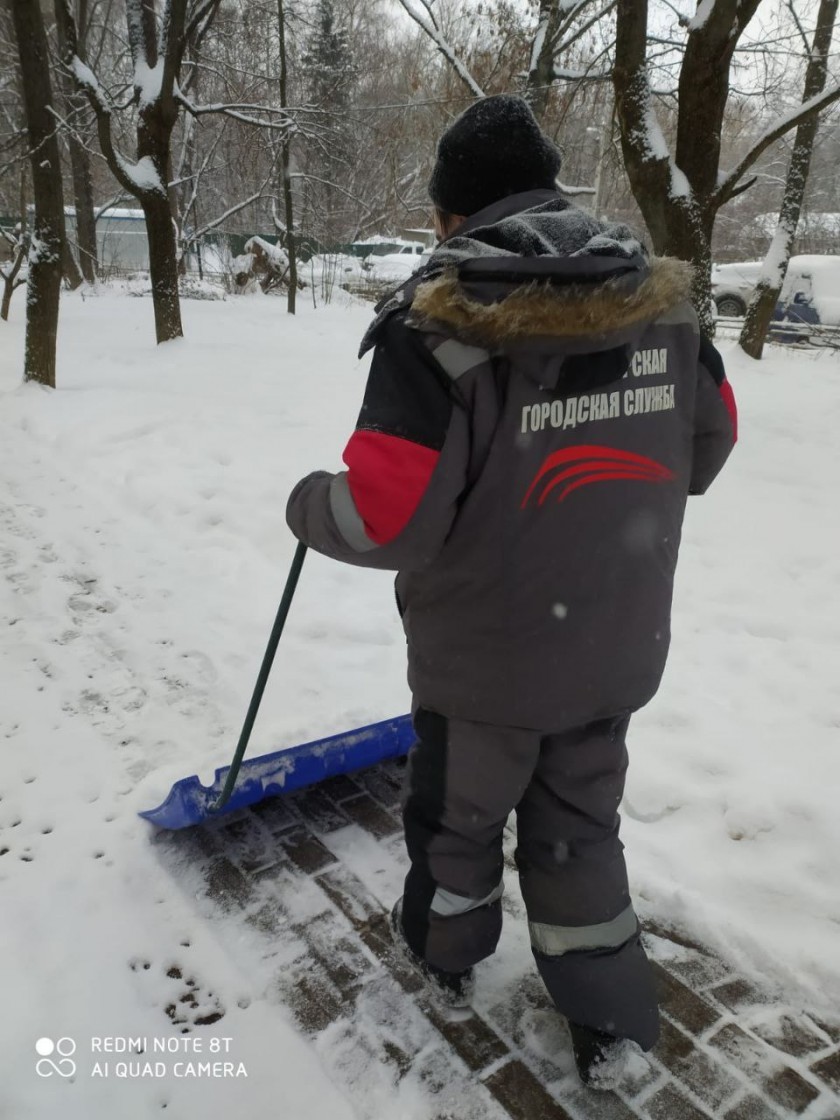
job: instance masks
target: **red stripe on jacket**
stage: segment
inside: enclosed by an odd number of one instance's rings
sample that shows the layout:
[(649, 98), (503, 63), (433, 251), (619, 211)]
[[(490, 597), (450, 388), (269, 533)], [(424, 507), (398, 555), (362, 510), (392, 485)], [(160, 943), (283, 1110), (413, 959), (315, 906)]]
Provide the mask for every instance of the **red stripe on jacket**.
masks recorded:
[(732, 424), (734, 440), (737, 442), (738, 434), (738, 418), (736, 401), (730, 382), (725, 379), (719, 386), (719, 390)]
[(348, 469), (348, 483), (351, 495), (369, 538), (379, 546), (387, 544), (399, 535), (413, 515), (427, 487), (439, 458), (439, 452), (402, 438), (374, 431), (357, 430), (351, 437), (344, 451), (343, 460)]

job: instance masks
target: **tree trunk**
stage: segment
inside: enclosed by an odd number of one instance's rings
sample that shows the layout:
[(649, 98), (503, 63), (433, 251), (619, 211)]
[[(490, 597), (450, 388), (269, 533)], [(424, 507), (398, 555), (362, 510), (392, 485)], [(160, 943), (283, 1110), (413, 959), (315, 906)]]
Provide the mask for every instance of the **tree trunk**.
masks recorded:
[(692, 303), (697, 313), (701, 332), (706, 338), (714, 338), (715, 326), (711, 293), (711, 270), (712, 266), (711, 233), (706, 230), (704, 220), (695, 205), (678, 205), (671, 199), (665, 216), (667, 235), (663, 244), (654, 244), (655, 252), (690, 262), (694, 265), (694, 280), (692, 288)]
[[(171, 139), (179, 108), (173, 93), (183, 43), (186, 0), (173, 0), (169, 13), (168, 38), (161, 60), (164, 70), (160, 94), (140, 108), (137, 125), (137, 160), (150, 159), (160, 184), (135, 191), (145, 216), (149, 246), (150, 273), (157, 343), (183, 336), (180, 303), (177, 240), (169, 187), (171, 176)], [(156, 35), (153, 4), (144, 1), (143, 9), (146, 58), (150, 64), (158, 62)]]
[[(742, 350), (751, 357), (757, 360), (761, 359), (765, 342), (774, 311), (778, 302), (781, 284), (766, 281), (762, 277), (751, 299), (739, 339), (739, 344)], [(788, 257), (790, 253), (789, 246), (785, 251)], [(784, 270), (786, 275), (787, 268), (785, 263)]]
[[(67, 136), (71, 164), (76, 222), (76, 234), (81, 272), (87, 283), (95, 284), (98, 264), (90, 157), (84, 142), (85, 114), (88, 108), (86, 96), (77, 90), (69, 71), (62, 67), (62, 73), (68, 118), (73, 126)], [(67, 12), (62, 10), (55, 22), (59, 48), (59, 56), (64, 62), (73, 50), (69, 50)], [(87, 31), (87, 5), (84, 1), (80, 4), (79, 23), (75, 48), (83, 62), (85, 57), (84, 47)]]
[(288, 138), (283, 143), (283, 153), (281, 162), (283, 183), (284, 215), (284, 222), (286, 229), (286, 248), (289, 261), (287, 312), (291, 314), (296, 314), (296, 297), (298, 282), (296, 247), (294, 237), (294, 214), (289, 159), (290, 142)]
[[(154, 0), (126, 0), (126, 13), (139, 108), (136, 129), (136, 164), (131, 169), (115, 150), (111, 128), (111, 106), (94, 87), (78, 85), (96, 112), (100, 146), (110, 169), (122, 187), (138, 200), (146, 218), (157, 343), (182, 336), (178, 283), (177, 248), (169, 196), (171, 135), (180, 110), (175, 93), (184, 43), (187, 0), (170, 0), (167, 5), (159, 43)], [(69, 68), (78, 50), (78, 31), (67, 0), (55, 0), (56, 23), (60, 25), (63, 61)], [(156, 96), (148, 97), (142, 87), (143, 74), (160, 67), (160, 88)]]
[(84, 279), (90, 284), (97, 282), (98, 260), (95, 217), (89, 151), (76, 136), (71, 134), (68, 141), (71, 160), (76, 220), (76, 233), (80, 266)]
[(145, 218), (149, 247), (150, 271), (157, 343), (183, 336), (181, 319), (175, 232), (169, 199), (166, 194), (148, 193), (141, 200)]
[[(68, 239), (65, 238), (62, 254), (62, 265), (65, 282), (72, 291), (78, 288), (86, 277), (84, 262), (81, 262), (81, 270), (74, 256)], [(77, 186), (77, 164), (79, 157), (77, 149), (82, 147), (73, 129), (67, 131), (67, 139), (70, 156), (74, 190), (74, 202), (76, 225), (76, 238), (81, 256), (81, 239), (79, 235), (80, 221), (85, 221), (80, 216), (80, 210)], [(72, 86), (69, 82), (69, 75), (62, 73), (62, 79), (65, 89), (66, 117), (72, 122), (75, 114), (80, 121), (81, 115), (77, 113), (80, 107), (78, 97), (74, 105)], [(64, 54), (61, 39), (62, 23), (58, 23), (60, 56)], [(81, 108), (84, 108), (84, 99), (81, 99)], [(91, 221), (92, 219), (92, 199), (91, 201)], [(89, 185), (89, 168), (88, 170), (88, 187)]]
[(62, 261), (62, 275), (68, 287), (71, 291), (77, 289), (83, 282), (83, 277), (71, 248), (69, 241), (66, 236), (66, 221), (65, 224), (65, 234), (62, 243), (61, 257)]
[[(631, 188), (648, 227), (655, 251), (694, 263), (695, 279), (692, 298), (704, 336), (713, 337), (715, 327), (711, 301), (711, 241), (717, 207), (711, 193), (716, 185), (720, 145), (719, 124), (726, 103), (729, 67), (734, 44), (731, 33), (742, 25), (734, 22), (737, 7), (739, 20), (748, 20), (759, 0), (743, 0), (740, 7), (731, 0), (720, 0), (703, 28), (691, 32), (680, 76), (680, 110), (677, 151), (683, 153), (689, 175), (679, 159), (674, 162), (657, 121), (649, 80), (647, 55), (649, 11), (649, 0), (618, 0), (615, 62), (613, 78), (623, 154)], [(700, 110), (704, 81), (709, 89), (709, 105)], [(703, 129), (691, 134), (693, 117)]]
[[(786, 181), (778, 226), (758, 285), (749, 306), (739, 341), (741, 348), (754, 359), (761, 359), (765, 342), (775, 308), (779, 299), (793, 249), (808, 180), (813, 150), (819, 125), (819, 116), (815, 115), (799, 125)], [(813, 46), (806, 73), (803, 102), (821, 93), (826, 84), (829, 54), (838, 10), (838, 0), (821, 0)]]
[(67, 137), (71, 165), (76, 223), (76, 238), (81, 272), (85, 281), (92, 284), (96, 281), (98, 265), (96, 230), (90, 158), (89, 152), (79, 133), (84, 127), (84, 115), (88, 108), (86, 100), (83, 95), (76, 93), (67, 81), (68, 88), (65, 97), (68, 110), (68, 117), (74, 124)]
[[(77, 87), (66, 65), (61, 67), (68, 121), (73, 125), (66, 135), (71, 164), (76, 222), (76, 235), (81, 273), (85, 281), (92, 284), (96, 281), (98, 262), (90, 157), (85, 141), (85, 115), (88, 110), (87, 98)], [(68, 13), (62, 0), (58, 0), (56, 7), (56, 30), (60, 58), (65, 65), (69, 56), (76, 53), (85, 61), (84, 45), (87, 33), (87, 2), (82, 0), (79, 5), (79, 24), (72, 45), (68, 36)]]
[(53, 102), (50, 77), (48, 47), (40, 6), (30, 0), (11, 0), (11, 10), (21, 66), (22, 91), (27, 124), (35, 209), (28, 275), (24, 378), (55, 388), (56, 348), (62, 266), (62, 248), (65, 242), (64, 209), (60, 157), (54, 118), (49, 110)]
[[(281, 163), (282, 189), (284, 204), (284, 220), (286, 232), (286, 249), (289, 261), (289, 269), (287, 311), (291, 314), (296, 314), (297, 274), (297, 261), (294, 237), (294, 215), (290, 168), (291, 135), (287, 132), (283, 140)], [(284, 0), (278, 0), (278, 21), (280, 56), (280, 101), (282, 110), (287, 108), (287, 57), (286, 46)]]
[(537, 35), (532, 50), (532, 57), (527, 79), (525, 94), (538, 121), (542, 121), (546, 113), (555, 72), (554, 46), (561, 20), (560, 6), (557, 0), (540, 0)]

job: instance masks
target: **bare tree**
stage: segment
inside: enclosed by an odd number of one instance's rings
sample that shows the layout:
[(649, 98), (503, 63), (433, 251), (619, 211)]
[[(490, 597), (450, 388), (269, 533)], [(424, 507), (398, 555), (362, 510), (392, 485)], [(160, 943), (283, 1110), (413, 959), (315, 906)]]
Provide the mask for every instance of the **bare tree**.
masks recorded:
[(47, 38), (39, 5), (28, 0), (11, 0), (11, 12), (20, 61), (21, 82), (27, 127), (35, 212), (29, 252), (24, 378), (55, 388), (56, 347), (65, 227), (61, 166), (55, 119), (51, 111), (53, 100), (50, 76)]
[[(78, 36), (69, 0), (54, 0), (57, 20), (63, 22), (64, 63), (86, 95), (96, 115), (99, 145), (109, 167), (125, 192), (137, 199), (145, 214), (157, 340), (161, 342), (182, 335), (178, 281), (178, 242), (173, 211), (175, 191), (172, 176), (172, 138), (182, 108), (196, 121), (208, 115), (221, 116), (282, 136), (298, 129), (290, 114), (264, 97), (265, 77), (259, 79), (263, 98), (249, 103), (223, 101), (198, 105), (187, 96), (189, 81), (181, 82), (181, 70), (189, 44), (200, 45), (221, 7), (221, 0), (161, 0), (159, 12), (157, 0), (125, 0), (134, 93), (132, 107), (135, 112), (135, 160), (127, 159), (118, 149), (112, 122), (119, 114), (110, 94), (93, 71), (78, 55)], [(199, 63), (195, 57), (189, 61), (193, 68)]]
[(175, 89), (185, 42), (187, 0), (167, 0), (159, 34), (155, 0), (125, 0), (137, 112), (135, 161), (128, 160), (116, 148), (112, 131), (112, 101), (91, 69), (80, 59), (78, 33), (69, 0), (55, 0), (56, 19), (63, 48), (63, 61), (96, 112), (100, 147), (109, 167), (122, 188), (137, 199), (144, 212), (148, 237), (151, 280), (157, 342), (182, 336), (175, 235), (168, 192), (171, 158), (171, 135), (179, 110)]
[[(740, 346), (751, 358), (760, 359), (772, 316), (783, 286), (798, 227), (810, 171), (813, 152), (820, 121), (815, 113), (799, 123), (788, 171), (778, 225), (757, 288), (749, 306), (740, 338)], [(789, 0), (791, 14), (798, 21), (809, 55), (804, 86), (803, 102), (807, 103), (823, 92), (827, 79), (829, 54), (838, 12), (838, 0), (821, 0), (812, 45), (808, 43), (807, 36)]]
[(711, 244), (715, 220), (720, 208), (753, 184), (743, 178), (769, 146), (803, 122), (817, 117), (827, 106), (840, 99), (840, 85), (806, 100), (796, 111), (773, 121), (729, 173), (719, 174), (724, 113), (731, 90), (732, 56), (762, 0), (702, 0), (694, 17), (686, 22), (687, 38), (679, 69), (675, 158), (671, 153), (657, 118), (649, 74), (649, 0), (618, 0), (614, 84), (625, 164), (636, 199), (642, 211), (656, 251), (694, 262), (697, 266), (694, 297), (704, 333), (714, 333), (710, 296)]

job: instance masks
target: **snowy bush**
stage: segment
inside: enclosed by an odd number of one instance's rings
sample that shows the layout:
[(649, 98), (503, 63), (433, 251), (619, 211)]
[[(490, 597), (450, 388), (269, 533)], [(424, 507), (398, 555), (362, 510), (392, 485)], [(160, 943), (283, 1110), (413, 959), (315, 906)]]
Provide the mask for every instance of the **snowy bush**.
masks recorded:
[(244, 293), (255, 290), (257, 286), (264, 292), (285, 289), (288, 284), (289, 260), (287, 253), (281, 246), (272, 244), (259, 236), (253, 236), (244, 245), (245, 252), (232, 260), (231, 269), (233, 281), (233, 292)]
[(194, 275), (188, 275), (181, 278), (179, 287), (182, 298), (201, 300), (226, 300), (226, 291), (224, 285), (217, 281), (212, 281), (206, 278), (202, 279)]

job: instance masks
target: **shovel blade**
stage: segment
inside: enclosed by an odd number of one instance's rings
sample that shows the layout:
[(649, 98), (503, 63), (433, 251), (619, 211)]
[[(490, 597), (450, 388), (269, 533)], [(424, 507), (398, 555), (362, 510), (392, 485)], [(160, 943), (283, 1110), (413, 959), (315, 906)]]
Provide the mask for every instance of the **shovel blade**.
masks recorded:
[(231, 797), (221, 809), (214, 809), (230, 767), (217, 768), (213, 784), (205, 787), (195, 774), (175, 783), (164, 801), (156, 808), (138, 813), (142, 817), (162, 829), (175, 830), (197, 825), (254, 804), (268, 797), (301, 789), (340, 774), (351, 773), (406, 754), (416, 739), (410, 716), (405, 715), (244, 761)]

